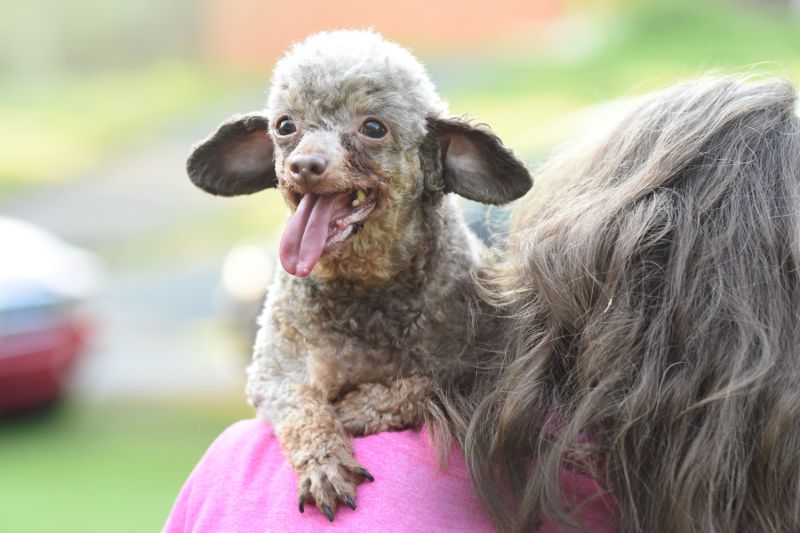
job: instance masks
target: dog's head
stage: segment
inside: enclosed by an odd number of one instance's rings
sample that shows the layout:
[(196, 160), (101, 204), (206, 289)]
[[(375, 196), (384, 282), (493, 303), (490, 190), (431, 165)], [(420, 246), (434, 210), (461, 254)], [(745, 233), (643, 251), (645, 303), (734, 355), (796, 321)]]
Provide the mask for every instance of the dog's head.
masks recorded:
[(306, 277), (317, 264), (336, 263), (338, 271), (368, 269), (367, 260), (388, 251), (395, 239), (413, 239), (413, 223), (424, 202), (450, 192), (484, 203), (502, 204), (522, 196), (533, 183), (526, 168), (487, 127), (448, 117), (447, 110), (420, 63), (406, 50), (369, 31), (339, 31), (316, 34), (295, 46), (275, 67), (266, 110), (228, 119), (207, 139), (196, 146), (187, 163), (188, 175), (197, 186), (211, 193), (226, 196), (247, 194), (271, 187), (279, 187), (292, 213), (280, 245), (281, 263), (290, 274)]

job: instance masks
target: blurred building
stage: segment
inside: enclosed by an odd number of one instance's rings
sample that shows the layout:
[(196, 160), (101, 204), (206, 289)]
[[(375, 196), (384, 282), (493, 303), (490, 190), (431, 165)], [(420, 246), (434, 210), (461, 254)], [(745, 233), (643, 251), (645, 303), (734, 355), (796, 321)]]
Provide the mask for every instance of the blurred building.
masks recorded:
[(530, 36), (544, 23), (561, 15), (565, 8), (565, 0), (495, 0), (490, 3), (467, 0), (407, 0), (389, 3), (370, 0), (341, 0), (337, 1), (297, 0), (290, 2), (255, 0), (208, 0), (206, 18), (209, 51), (211, 56), (225, 63), (257, 68), (269, 65), (286, 49), (287, 45), (311, 33), (327, 29), (371, 27), (393, 40), (414, 44), (416, 52), (434, 51), (440, 53), (456, 50), (480, 49), (485, 43)]
[(538, 25), (561, 14), (566, 3), (562, 0), (495, 0), (488, 9), (485, 2), (450, 0), (409, 0), (392, 4), (365, 0), (298, 0), (290, 2), (271, 0), (75, 0), (68, 2), (53, 0), (5, 0), (8, 4), (0, 23), (0, 77), (45, 78), (59, 75), (62, 70), (99, 70), (111, 67), (134, 67), (169, 58), (186, 60), (211, 58), (227, 65), (263, 69), (279, 56), (288, 44), (313, 32), (327, 29), (371, 27), (393, 39), (414, 44), (415, 49), (448, 52), (535, 33)]

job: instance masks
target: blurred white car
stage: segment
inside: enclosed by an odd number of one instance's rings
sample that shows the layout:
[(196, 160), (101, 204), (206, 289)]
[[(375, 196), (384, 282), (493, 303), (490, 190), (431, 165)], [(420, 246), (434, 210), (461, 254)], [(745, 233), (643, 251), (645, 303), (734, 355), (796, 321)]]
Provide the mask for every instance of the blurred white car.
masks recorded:
[(85, 315), (81, 311), (82, 306), (97, 288), (103, 270), (99, 260), (89, 252), (68, 244), (45, 230), (18, 220), (0, 216), (0, 413), (31, 407), (51, 402), (61, 396), (69, 372), (82, 353), (92, 330)]

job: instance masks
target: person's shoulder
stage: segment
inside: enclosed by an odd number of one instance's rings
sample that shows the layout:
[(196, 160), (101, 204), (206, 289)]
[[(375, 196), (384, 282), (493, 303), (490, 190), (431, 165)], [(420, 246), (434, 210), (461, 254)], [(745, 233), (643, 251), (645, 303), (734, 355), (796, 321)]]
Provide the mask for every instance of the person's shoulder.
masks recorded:
[(235, 422), (224, 430), (212, 443), (198, 466), (205, 467), (215, 464), (219, 461), (223, 461), (230, 466), (232, 462), (240, 464), (270, 455), (280, 450), (280, 446), (271, 427), (262, 421), (255, 419), (248, 419)]
[(254, 440), (265, 440), (275, 439), (272, 428), (264, 422), (257, 419), (246, 419), (235, 422), (226, 428), (215, 440), (212, 446), (226, 446), (239, 444)]
[[(357, 512), (340, 506), (333, 524), (312, 506), (303, 514), (298, 513), (296, 497), (297, 476), (286, 461), (277, 438), (269, 425), (259, 420), (243, 420), (234, 423), (220, 434), (197, 465), (178, 498), (164, 531), (175, 533), (190, 531), (208, 533), (220, 531), (243, 533), (254, 531), (281, 531), (314, 532), (324, 528), (329, 532), (396, 531), (459, 531), (482, 532), (495, 531), (491, 521), (472, 490), (463, 455), (455, 448), (445, 465), (438, 465), (436, 449), (426, 429), (383, 433), (354, 439), (355, 457), (375, 476), (375, 482), (361, 484), (357, 491)], [(607, 520), (608, 509), (590, 496), (587, 509), (583, 512), (591, 531), (613, 531), (600, 526)], [(577, 479), (564, 490), (581, 498), (587, 493), (595, 494), (596, 487), (585, 486), (584, 479)], [(545, 523), (540, 531), (547, 533), (561, 531), (557, 526)], [(414, 514), (399, 511), (404, 509), (415, 509)]]
[(210, 446), (194, 469), (177, 498), (164, 530), (169, 533), (190, 531), (209, 533), (219, 531), (241, 532), (274, 530), (273, 514), (265, 511), (271, 509), (270, 498), (276, 496), (287, 501), (281, 503), (281, 508), (297, 513), (294, 502), (292, 473), (281, 452), (279, 443), (270, 426), (261, 421), (250, 419), (235, 422), (223, 431)]

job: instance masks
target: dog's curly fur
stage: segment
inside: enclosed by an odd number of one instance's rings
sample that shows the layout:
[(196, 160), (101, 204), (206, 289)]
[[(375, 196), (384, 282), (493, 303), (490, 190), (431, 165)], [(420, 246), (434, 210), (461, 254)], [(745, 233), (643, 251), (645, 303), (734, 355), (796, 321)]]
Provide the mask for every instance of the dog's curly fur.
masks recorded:
[[(300, 155), (323, 156), (328, 168), (312, 192), (321, 195), (351, 190), (373, 190), (376, 207), (355, 233), (339, 245), (326, 250), (307, 278), (279, 271), (269, 289), (249, 371), (247, 393), (259, 416), (272, 424), (290, 462), (299, 475), (299, 506), (312, 502), (331, 519), (339, 502), (354, 508), (355, 486), (370, 474), (354, 459), (349, 436), (417, 425), (422, 421), (424, 401), (432, 384), (456, 374), (472, 337), (471, 326), (478, 302), (471, 279), (481, 257), (482, 247), (465, 225), (450, 192), (487, 203), (502, 204), (523, 195), (532, 185), (528, 171), (487, 127), (451, 117), (420, 63), (407, 51), (370, 31), (342, 31), (318, 34), (295, 46), (275, 67), (266, 110), (231, 119), (195, 148), (187, 164), (190, 177), (199, 187), (218, 195), (237, 195), (277, 185), (292, 212), (308, 190), (292, 176), (291, 164)], [(359, 127), (368, 119), (379, 119), (390, 133), (378, 142), (359, 134)], [(291, 117), (298, 131), (284, 136), (275, 130), (282, 117)]]

